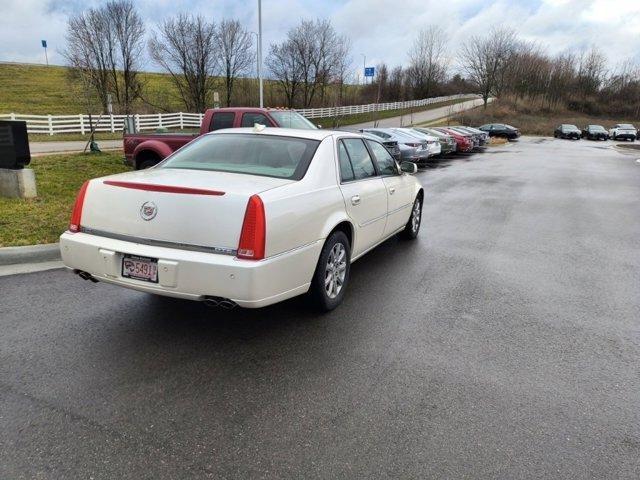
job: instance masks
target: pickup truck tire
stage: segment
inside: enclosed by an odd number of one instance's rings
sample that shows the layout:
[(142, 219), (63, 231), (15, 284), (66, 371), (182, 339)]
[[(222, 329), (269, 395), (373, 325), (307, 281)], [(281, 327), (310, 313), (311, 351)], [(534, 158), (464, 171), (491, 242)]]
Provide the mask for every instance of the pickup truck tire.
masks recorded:
[(160, 157), (153, 152), (141, 152), (136, 159), (136, 169), (139, 170), (150, 168), (160, 162)]

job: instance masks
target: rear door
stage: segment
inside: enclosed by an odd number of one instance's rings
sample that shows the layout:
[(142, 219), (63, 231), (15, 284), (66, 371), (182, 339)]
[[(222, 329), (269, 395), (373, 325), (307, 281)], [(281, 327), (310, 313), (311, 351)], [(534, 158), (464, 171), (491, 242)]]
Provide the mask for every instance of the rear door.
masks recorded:
[(359, 138), (346, 138), (338, 141), (338, 154), (341, 177), (341, 190), (345, 203), (347, 212), (355, 224), (355, 236), (352, 251), (352, 257), (357, 256), (378, 243), (383, 237), (385, 229), (387, 213), (387, 198), (386, 187), (382, 179), (377, 172), (370, 154), (363, 140)]
[(385, 238), (405, 225), (409, 218), (413, 201), (413, 187), (414, 183), (409, 175), (405, 175), (400, 172), (397, 164), (385, 148), (376, 141), (366, 140), (367, 144), (375, 159), (380, 176), (381, 176), (387, 192), (387, 220), (384, 233)]

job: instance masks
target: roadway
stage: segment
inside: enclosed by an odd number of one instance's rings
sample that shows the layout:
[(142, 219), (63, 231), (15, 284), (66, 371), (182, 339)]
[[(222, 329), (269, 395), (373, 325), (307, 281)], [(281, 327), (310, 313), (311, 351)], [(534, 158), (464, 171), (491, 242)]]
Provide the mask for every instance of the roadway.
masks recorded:
[(415, 243), (392, 239), (355, 263), (344, 304), (325, 316), (311, 312), (304, 296), (261, 310), (216, 311), (201, 304), (156, 297), (103, 284), (83, 281), (64, 269), (0, 277), (0, 478), (552, 478), (637, 479), (640, 475), (640, 296), (637, 292), (640, 278), (640, 166), (633, 155), (624, 155), (602, 143), (525, 138), (518, 142), (448, 161), (418, 174), (426, 189), (423, 229)]
[[(439, 107), (434, 109), (417, 112), (411, 115), (405, 115), (383, 119), (378, 122), (378, 126), (392, 127), (395, 126), (404, 126), (412, 124), (419, 124), (433, 121), (466, 110), (482, 105), (482, 99), (475, 99), (443, 107)], [(86, 141), (50, 141), (48, 142), (30, 142), (30, 148), (32, 155), (37, 156), (46, 154), (82, 152), (86, 145)], [(115, 150), (122, 149), (122, 140), (97, 140), (100, 150)], [(372, 127), (375, 122), (367, 122), (362, 124), (350, 125), (349, 128), (361, 128)]]

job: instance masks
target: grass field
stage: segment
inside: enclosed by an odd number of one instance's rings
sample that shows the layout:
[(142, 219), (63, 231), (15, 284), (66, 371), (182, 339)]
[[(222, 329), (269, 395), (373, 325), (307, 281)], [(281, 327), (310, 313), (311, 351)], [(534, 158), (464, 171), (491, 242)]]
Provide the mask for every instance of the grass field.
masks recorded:
[(520, 129), (521, 133), (525, 135), (546, 136), (553, 136), (554, 129), (561, 124), (573, 124), (581, 128), (590, 124), (598, 124), (608, 129), (617, 123), (639, 123), (637, 119), (613, 118), (591, 116), (568, 110), (548, 110), (537, 107), (525, 102), (515, 104), (507, 99), (497, 99), (485, 109), (481, 108), (466, 111), (447, 120), (443, 120), (439, 124), (443, 125), (450, 124), (460, 124), (478, 126), (488, 123), (504, 123), (512, 125)]
[(35, 171), (38, 193), (37, 199), (16, 199), (0, 198), (0, 247), (56, 242), (59, 236), (67, 227), (77, 191), (85, 180), (129, 170), (127, 166), (123, 165), (121, 153), (56, 155), (33, 158), (30, 167)]

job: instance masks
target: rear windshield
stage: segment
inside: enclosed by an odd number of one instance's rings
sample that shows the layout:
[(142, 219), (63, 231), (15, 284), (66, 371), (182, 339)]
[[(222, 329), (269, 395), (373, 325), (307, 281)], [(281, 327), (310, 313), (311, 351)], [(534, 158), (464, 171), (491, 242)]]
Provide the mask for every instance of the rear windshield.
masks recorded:
[(203, 136), (189, 144), (159, 165), (160, 168), (188, 169), (227, 172), (271, 177), (295, 180), (299, 180), (304, 176), (320, 142), (316, 140), (272, 135), (218, 133)]
[(631, 124), (620, 124), (620, 128), (629, 129), (634, 129), (634, 126)]
[(275, 119), (279, 126), (284, 128), (307, 129), (317, 129), (317, 127), (303, 116), (296, 112), (292, 111), (282, 110), (284, 111), (269, 111), (269, 114)]

